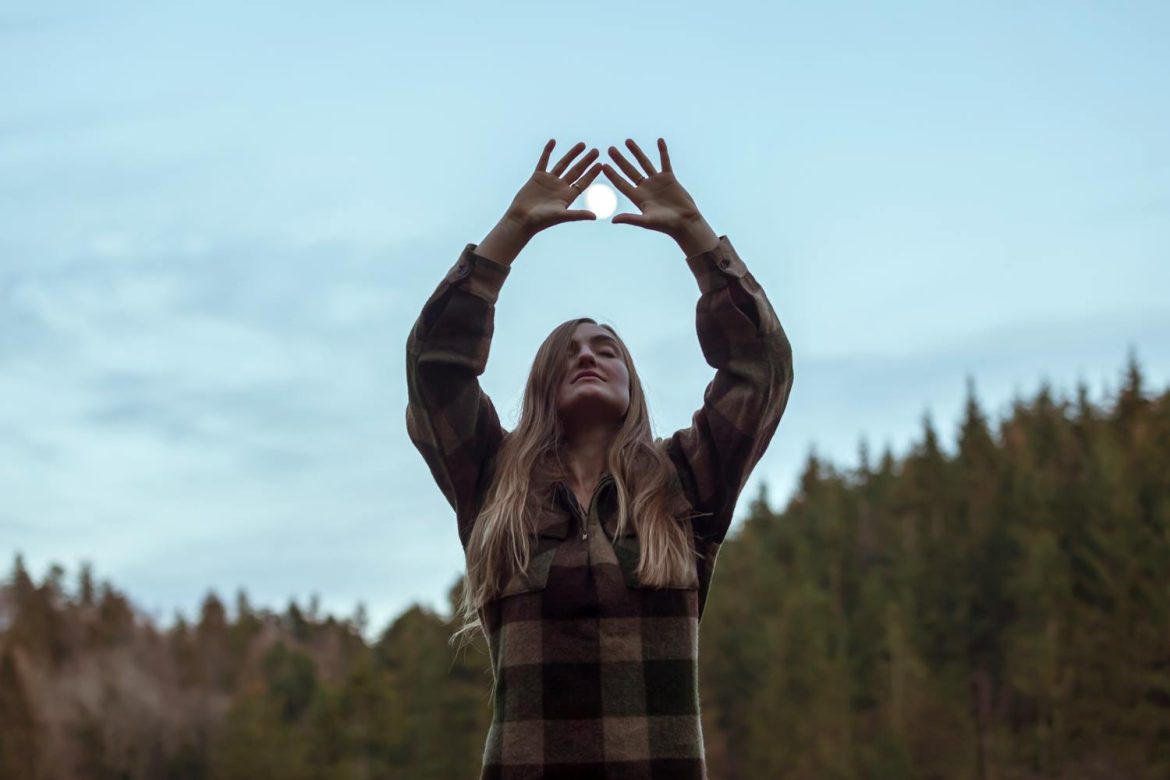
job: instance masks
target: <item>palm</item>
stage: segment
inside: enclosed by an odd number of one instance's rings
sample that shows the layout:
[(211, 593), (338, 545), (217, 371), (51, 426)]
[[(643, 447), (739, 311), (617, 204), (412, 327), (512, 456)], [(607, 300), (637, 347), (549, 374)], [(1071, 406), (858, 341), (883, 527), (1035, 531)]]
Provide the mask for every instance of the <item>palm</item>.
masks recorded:
[(575, 144), (549, 172), (545, 170), (555, 140), (550, 140), (545, 148), (533, 174), (517, 194), (511, 207), (512, 212), (519, 215), (527, 229), (534, 233), (561, 222), (579, 220), (596, 219), (596, 215), (587, 210), (571, 210), (567, 208), (600, 172), (600, 165), (589, 166), (599, 153), (595, 148), (566, 172), (570, 162), (584, 147), (583, 143)]
[(682, 211), (674, 205), (658, 202), (646, 204), (641, 210), (641, 215), (646, 227), (665, 230), (676, 228), (682, 220)]
[(617, 224), (630, 224), (670, 234), (677, 232), (686, 221), (695, 217), (699, 213), (695, 202), (674, 176), (665, 142), (661, 137), (658, 142), (661, 156), (663, 170), (658, 172), (643, 152), (630, 138), (627, 144), (644, 169), (645, 174), (639, 171), (617, 151), (615, 147), (610, 146), (610, 153), (622, 170), (635, 183), (631, 184), (608, 165), (603, 166), (603, 170), (619, 190), (640, 209), (641, 214), (619, 214), (611, 220)]
[(697, 211), (696, 204), (689, 194), (676, 179), (673, 173), (661, 172), (643, 180), (633, 193), (642, 197), (634, 202), (642, 211), (643, 218), (649, 223), (671, 226), (676, 222), (680, 221), (690, 213)]
[(563, 179), (544, 172), (536, 172), (522, 191), (520, 196), (530, 202), (529, 213), (536, 219), (549, 219), (562, 214), (570, 203), (578, 196), (580, 191), (572, 187)]

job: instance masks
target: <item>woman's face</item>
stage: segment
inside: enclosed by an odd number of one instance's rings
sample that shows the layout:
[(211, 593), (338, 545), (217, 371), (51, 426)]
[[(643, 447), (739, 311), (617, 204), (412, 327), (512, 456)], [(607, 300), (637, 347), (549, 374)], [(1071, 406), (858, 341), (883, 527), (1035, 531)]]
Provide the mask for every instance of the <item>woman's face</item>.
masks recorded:
[(566, 428), (595, 423), (619, 423), (628, 411), (630, 400), (628, 369), (618, 344), (609, 331), (596, 324), (584, 322), (577, 325), (564, 358), (567, 366), (557, 388), (557, 410)]

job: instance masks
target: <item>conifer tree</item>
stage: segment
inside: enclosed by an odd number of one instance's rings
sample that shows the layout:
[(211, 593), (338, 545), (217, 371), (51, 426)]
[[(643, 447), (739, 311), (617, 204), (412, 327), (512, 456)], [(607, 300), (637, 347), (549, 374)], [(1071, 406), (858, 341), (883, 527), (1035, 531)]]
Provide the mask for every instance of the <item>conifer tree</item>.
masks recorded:
[(41, 734), (16, 663), (14, 650), (0, 645), (0, 778), (35, 778), (40, 776), (38, 750)]
[(86, 560), (80, 566), (78, 578), (78, 599), (81, 606), (87, 608), (92, 608), (96, 603), (95, 586), (93, 576), (92, 564)]

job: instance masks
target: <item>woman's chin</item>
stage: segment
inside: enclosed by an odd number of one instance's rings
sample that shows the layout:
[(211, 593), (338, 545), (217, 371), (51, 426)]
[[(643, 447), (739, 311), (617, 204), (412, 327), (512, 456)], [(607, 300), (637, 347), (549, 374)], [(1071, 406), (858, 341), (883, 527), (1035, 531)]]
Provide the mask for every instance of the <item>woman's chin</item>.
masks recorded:
[(594, 394), (584, 395), (576, 395), (557, 411), (563, 420), (571, 421), (582, 424), (620, 424), (626, 412), (625, 405), (621, 405), (612, 399), (604, 398)]

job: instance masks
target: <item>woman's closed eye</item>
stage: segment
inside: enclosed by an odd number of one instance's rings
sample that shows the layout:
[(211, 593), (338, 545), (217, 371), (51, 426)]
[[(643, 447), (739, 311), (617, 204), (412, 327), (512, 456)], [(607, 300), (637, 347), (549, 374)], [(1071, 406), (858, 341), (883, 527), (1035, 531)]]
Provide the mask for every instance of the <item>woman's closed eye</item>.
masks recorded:
[[(604, 357), (613, 358), (619, 357), (618, 356), (617, 352), (611, 349), (603, 349), (596, 353)], [(576, 352), (571, 352), (571, 355), (576, 355)]]

